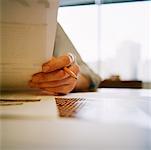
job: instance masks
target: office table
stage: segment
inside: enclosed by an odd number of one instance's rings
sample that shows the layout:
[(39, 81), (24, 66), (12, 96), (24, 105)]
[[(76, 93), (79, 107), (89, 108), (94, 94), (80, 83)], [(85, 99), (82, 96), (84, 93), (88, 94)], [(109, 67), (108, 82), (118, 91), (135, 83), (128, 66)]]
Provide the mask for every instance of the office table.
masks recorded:
[[(0, 135), (0, 145), (1, 145), (0, 149), (5, 150), (75, 150), (151, 150), (151, 89), (100, 89), (96, 92), (80, 93), (72, 93), (58, 98), (82, 98), (86, 100), (87, 104), (84, 109), (79, 111), (79, 114), (72, 117), (59, 117), (59, 112), (55, 101), (55, 97), (47, 96), (42, 96), (42, 100), (39, 102), (28, 102), (22, 105), (8, 106), (1, 106)], [(37, 96), (36, 98), (41, 98), (41, 96)]]

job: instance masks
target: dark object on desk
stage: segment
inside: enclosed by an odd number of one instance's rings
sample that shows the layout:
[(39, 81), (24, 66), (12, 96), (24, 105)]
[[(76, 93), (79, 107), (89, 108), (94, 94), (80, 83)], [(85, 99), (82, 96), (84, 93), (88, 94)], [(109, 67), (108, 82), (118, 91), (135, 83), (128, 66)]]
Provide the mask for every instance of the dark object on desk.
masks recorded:
[(41, 100), (39, 99), (1, 99), (0, 97), (0, 106), (8, 106), (21, 105), (25, 103), (23, 102), (36, 102)]
[(0, 102), (33, 102), (40, 101), (40, 99), (6, 99), (2, 98), (2, 100), (0, 97)]
[(11, 106), (18, 105), (22, 105), (24, 103), (17, 102), (12, 102), (14, 103), (10, 102), (5, 103), (7, 102), (1, 103), (0, 101), (0, 106)]
[(114, 80), (115, 81), (111, 80), (105, 80), (101, 82), (99, 86), (101, 88), (133, 88), (138, 89), (142, 88), (142, 81), (128, 81)]

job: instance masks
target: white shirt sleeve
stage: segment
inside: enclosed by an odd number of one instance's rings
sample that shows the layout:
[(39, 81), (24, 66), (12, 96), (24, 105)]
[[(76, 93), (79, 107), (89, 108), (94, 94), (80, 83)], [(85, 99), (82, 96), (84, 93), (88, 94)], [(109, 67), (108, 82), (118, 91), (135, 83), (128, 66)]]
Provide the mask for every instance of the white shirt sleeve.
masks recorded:
[(75, 54), (73, 55), (76, 57), (76, 61), (77, 63), (80, 67), (80, 73), (89, 78), (90, 78), (91, 82), (89, 88), (90, 90), (94, 90), (99, 86), (101, 79), (97, 74), (92, 71), (93, 70), (88, 67), (88, 66), (82, 59), (77, 51), (68, 37), (58, 22), (57, 29), (55, 43), (54, 49), (53, 56), (59, 56), (69, 53)]

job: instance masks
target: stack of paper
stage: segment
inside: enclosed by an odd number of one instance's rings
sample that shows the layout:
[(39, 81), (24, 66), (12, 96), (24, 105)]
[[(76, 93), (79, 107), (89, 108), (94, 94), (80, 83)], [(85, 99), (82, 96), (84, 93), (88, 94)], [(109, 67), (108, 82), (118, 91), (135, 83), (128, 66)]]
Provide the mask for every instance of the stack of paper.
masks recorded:
[(2, 90), (15, 89), (28, 89), (28, 82), (33, 74), (37, 72), (41, 71), (41, 67), (42, 63), (46, 62), (51, 56), (53, 51), (55, 36), (56, 29), (57, 7), (58, 5), (56, 0), (2, 0), (1, 3), (2, 12), (2, 16), (0, 21), (1, 31), (1, 39), (2, 45), (0, 49), (1, 54), (2, 58), (0, 64), (0, 85)]

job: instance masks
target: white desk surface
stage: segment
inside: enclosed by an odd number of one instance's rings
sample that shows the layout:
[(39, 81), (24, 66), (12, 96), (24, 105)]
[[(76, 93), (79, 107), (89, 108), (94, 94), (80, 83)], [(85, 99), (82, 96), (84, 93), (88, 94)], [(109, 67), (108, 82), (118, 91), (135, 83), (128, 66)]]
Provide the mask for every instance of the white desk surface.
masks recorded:
[[(12, 108), (8, 109), (1, 106), (0, 135), (0, 140), (1, 150), (70, 150), (151, 150), (151, 90), (147, 90), (140, 89), (136, 90), (132, 89), (99, 89), (98, 92), (82, 93), (72, 93), (63, 97), (80, 97), (87, 98), (89, 103), (93, 105), (92, 109), (88, 109), (87, 113), (81, 119), (71, 118), (58, 118), (57, 112), (53, 97), (50, 97), (50, 104), (47, 99), (40, 102), (43, 104), (31, 104), (24, 105), (22, 111), (21, 106), (15, 106), (14, 112), (18, 113), (18, 117), (13, 117), (17, 114), (10, 115), (6, 113), (10, 113)], [(31, 111), (33, 115), (29, 117), (29, 113)], [(34, 117), (34, 113), (38, 113)], [(33, 112), (31, 110), (33, 107)], [(29, 112), (25, 113), (27, 110)]]

